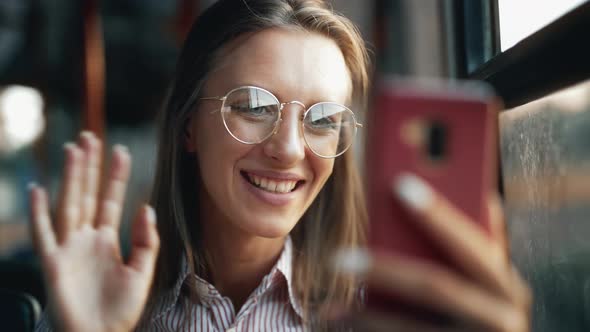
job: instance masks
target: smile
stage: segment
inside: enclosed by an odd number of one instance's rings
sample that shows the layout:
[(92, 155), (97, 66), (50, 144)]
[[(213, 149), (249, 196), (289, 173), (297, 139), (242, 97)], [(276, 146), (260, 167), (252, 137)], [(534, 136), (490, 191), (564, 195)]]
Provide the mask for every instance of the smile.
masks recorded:
[(260, 189), (271, 193), (280, 194), (284, 194), (292, 192), (296, 190), (304, 180), (298, 180), (282, 179), (270, 178), (253, 174), (248, 172), (242, 171), (241, 173), (244, 178), (251, 184), (256, 187)]

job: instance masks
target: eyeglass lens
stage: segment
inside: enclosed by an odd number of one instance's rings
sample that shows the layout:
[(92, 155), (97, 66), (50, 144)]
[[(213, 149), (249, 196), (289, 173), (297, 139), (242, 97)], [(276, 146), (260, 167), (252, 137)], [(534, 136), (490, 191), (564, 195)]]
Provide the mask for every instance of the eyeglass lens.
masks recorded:
[[(264, 90), (252, 87), (245, 87), (233, 91), (228, 94), (222, 106), (222, 114), (225, 125), (230, 134), (239, 141), (249, 144), (260, 143), (272, 135), (279, 122), (281, 104), (273, 95)], [(307, 111), (303, 120), (303, 136), (309, 148), (316, 154), (323, 157), (334, 157), (344, 152), (351, 144), (356, 129), (354, 115), (347, 107), (334, 103), (326, 102), (317, 104)]]

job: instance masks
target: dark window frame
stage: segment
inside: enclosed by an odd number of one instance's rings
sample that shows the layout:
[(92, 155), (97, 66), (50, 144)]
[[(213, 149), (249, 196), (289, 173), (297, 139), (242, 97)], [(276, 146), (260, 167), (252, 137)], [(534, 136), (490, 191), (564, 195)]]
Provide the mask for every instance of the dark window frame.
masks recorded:
[[(584, 41), (584, 37), (590, 30), (590, 1), (586, 2), (523, 40), (504, 52), (500, 52), (498, 14), (497, 0), (462, 0), (452, 2), (455, 17), (460, 19), (456, 21), (455, 36), (457, 78), (483, 80), (492, 85), (503, 99), (507, 109), (521, 105), (590, 78), (590, 43)], [(468, 63), (482, 63), (474, 70), (469, 70)], [(480, 42), (474, 44), (476, 38), (480, 37)]]

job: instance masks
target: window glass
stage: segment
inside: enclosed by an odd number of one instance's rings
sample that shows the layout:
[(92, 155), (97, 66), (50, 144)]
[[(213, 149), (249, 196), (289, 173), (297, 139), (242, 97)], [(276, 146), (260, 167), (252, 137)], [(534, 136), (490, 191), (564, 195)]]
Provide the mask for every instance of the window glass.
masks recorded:
[(533, 319), (533, 332), (571, 331), (590, 331), (590, 242), (587, 237), (590, 232), (590, 133), (590, 80), (542, 98), (502, 113), (500, 119), (502, 166), (506, 203), (506, 215), (510, 238), (511, 253), (515, 263), (530, 284), (534, 292)]
[(500, 34), (501, 50), (504, 51), (510, 48), (523, 39), (557, 19), (576, 7), (588, 1), (589, 0), (498, 0)]

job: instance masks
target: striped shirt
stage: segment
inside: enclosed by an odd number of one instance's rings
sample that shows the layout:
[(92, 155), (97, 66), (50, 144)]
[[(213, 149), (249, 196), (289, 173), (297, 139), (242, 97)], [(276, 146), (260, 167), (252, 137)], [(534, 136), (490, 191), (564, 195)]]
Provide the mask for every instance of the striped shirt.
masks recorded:
[[(237, 314), (230, 299), (221, 295), (213, 285), (195, 275), (190, 273), (186, 261), (183, 261), (180, 275), (172, 289), (158, 298), (154, 307), (142, 321), (135, 331), (148, 331), (161, 332), (184, 331), (198, 332), (205, 331), (278, 331), (293, 332), (310, 330), (303, 320), (302, 309), (294, 293), (292, 278), (293, 247), (291, 239), (288, 237), (278, 261), (270, 272), (248, 298)], [(183, 300), (182, 285), (188, 282), (194, 282), (202, 295), (200, 303), (189, 304), (188, 311)], [(50, 331), (45, 314), (35, 331)]]

